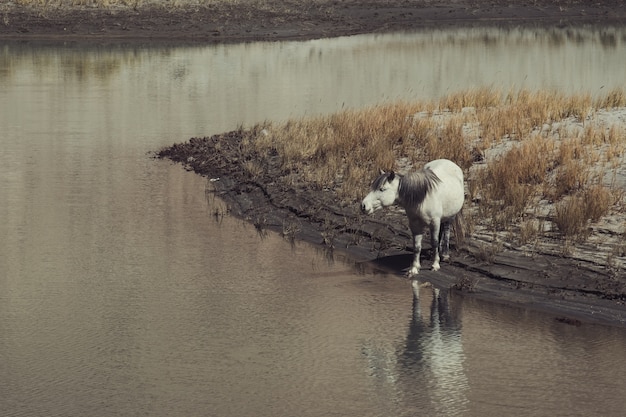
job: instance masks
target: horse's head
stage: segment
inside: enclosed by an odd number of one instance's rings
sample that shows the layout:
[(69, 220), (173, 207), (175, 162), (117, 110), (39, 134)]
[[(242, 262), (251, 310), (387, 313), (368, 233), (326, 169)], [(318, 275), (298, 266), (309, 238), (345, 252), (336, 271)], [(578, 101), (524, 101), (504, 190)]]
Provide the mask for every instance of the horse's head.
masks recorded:
[(400, 178), (392, 171), (388, 173), (381, 171), (380, 176), (372, 183), (370, 192), (363, 200), (361, 204), (361, 209), (364, 213), (371, 214), (375, 211), (383, 207), (389, 206), (395, 203), (397, 197)]

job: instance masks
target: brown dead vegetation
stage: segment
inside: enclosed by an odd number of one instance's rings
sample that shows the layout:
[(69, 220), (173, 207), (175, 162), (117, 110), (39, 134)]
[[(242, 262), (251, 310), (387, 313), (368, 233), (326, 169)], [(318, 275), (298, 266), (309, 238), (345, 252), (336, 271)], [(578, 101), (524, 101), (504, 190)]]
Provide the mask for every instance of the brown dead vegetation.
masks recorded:
[(460, 165), (466, 173), (468, 202), (466, 207), (469, 231), (481, 228), (483, 233), (514, 233), (519, 244), (531, 242), (544, 235), (544, 229), (552, 233), (556, 230), (565, 239), (582, 241), (589, 236), (590, 225), (606, 216), (622, 213), (624, 200), (624, 185), (606, 179), (623, 163), (626, 147), (626, 132), (622, 124), (600, 124), (593, 116), (601, 107), (626, 107), (626, 96), (622, 90), (615, 90), (595, 99), (588, 95), (567, 96), (556, 92), (506, 91), (478, 89), (447, 96), (436, 102), (410, 103), (390, 103), (359, 110), (347, 110), (331, 115), (290, 121), (281, 125), (266, 123), (255, 126), (246, 133), (242, 148), (243, 155), (248, 155), (241, 167), (252, 177), (263, 176), (265, 167), (276, 166), (269, 161), (280, 160), (281, 181), (287, 186), (306, 183), (314, 189), (334, 191), (342, 206), (355, 205), (368, 187), (374, 173), (381, 169), (394, 169), (402, 173), (435, 158), (448, 158)]

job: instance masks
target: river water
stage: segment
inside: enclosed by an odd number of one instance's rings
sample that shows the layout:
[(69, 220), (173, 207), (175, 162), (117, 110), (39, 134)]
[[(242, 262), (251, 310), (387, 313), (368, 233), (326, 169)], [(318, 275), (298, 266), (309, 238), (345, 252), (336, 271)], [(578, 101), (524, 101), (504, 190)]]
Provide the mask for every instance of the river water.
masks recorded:
[(625, 84), (626, 30), (585, 28), (577, 30), (475, 29), (364, 36), (318, 41), (184, 47), (167, 46), (0, 43), (0, 416), (381, 416), (622, 415), (626, 407), (626, 330), (595, 325), (570, 326), (538, 313), (424, 289), (416, 305), (408, 281), (389, 274), (358, 271), (348, 260), (331, 262), (312, 245), (286, 242), (275, 234), (259, 235), (252, 225), (222, 214), (225, 204), (211, 193), (208, 181), (168, 162), (152, 159), (151, 152), (169, 144), (267, 120), (278, 120), (368, 105), (391, 99), (423, 99), (477, 86), (547, 88), (596, 94)]

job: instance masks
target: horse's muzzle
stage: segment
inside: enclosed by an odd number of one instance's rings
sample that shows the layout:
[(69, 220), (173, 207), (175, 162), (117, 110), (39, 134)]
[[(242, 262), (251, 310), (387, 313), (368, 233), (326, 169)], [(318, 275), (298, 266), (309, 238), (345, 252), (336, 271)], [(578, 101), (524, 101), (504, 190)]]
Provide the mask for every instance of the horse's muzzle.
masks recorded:
[(371, 214), (376, 210), (376, 208), (371, 206), (364, 203), (362, 203), (361, 206), (361, 212), (364, 214), (370, 215)]

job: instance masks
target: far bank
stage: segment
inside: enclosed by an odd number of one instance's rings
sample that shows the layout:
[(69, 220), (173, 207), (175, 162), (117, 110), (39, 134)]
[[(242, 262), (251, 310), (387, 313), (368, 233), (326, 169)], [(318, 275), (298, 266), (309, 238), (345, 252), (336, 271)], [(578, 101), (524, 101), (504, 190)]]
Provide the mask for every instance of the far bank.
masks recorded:
[(349, 0), (339, 2), (328, 0), (283, 0), (274, 2), (222, 0), (208, 2), (200, 0), (182, 0), (171, 2), (156, 0), (133, 1), (119, 0), (95, 0), (87, 4), (70, 0), (51, 0), (43, 4), (32, 0), (2, 2), (0, 6), (0, 38), (27, 41), (113, 42), (220, 43), (314, 39), (370, 33), (384, 33), (422, 29), (467, 26), (545, 26), (618, 25), (626, 23), (626, 1), (614, 0), (600, 2), (567, 0), (556, 2), (547, 0), (527, 1), (498, 0), (486, 3), (467, 0), (450, 2), (438, 0), (426, 3), (420, 0), (399, 1)]

